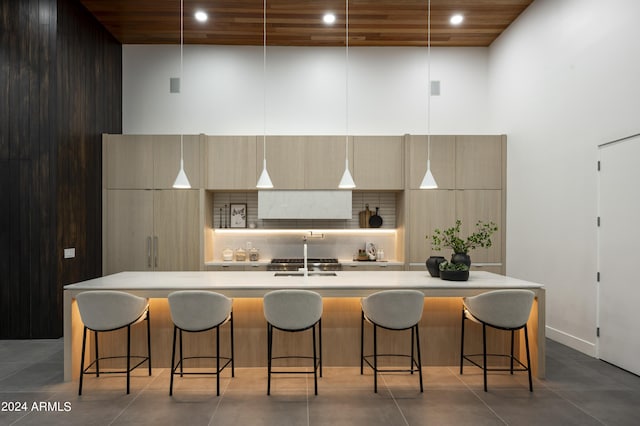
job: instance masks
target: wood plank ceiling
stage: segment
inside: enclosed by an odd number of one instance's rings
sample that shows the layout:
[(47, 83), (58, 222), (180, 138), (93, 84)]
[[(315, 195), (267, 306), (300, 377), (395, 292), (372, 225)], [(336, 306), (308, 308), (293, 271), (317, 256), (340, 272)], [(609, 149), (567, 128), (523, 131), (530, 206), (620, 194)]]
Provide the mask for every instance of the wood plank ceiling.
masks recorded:
[[(489, 46), (534, 0), (431, 0), (431, 46)], [(349, 0), (349, 46), (427, 46), (427, 0)], [(345, 0), (267, 0), (267, 44), (286, 46), (345, 46)], [(263, 0), (184, 0), (184, 44), (263, 45)], [(79, 0), (117, 40), (124, 44), (172, 44), (180, 42), (180, 0)], [(193, 16), (196, 10), (208, 12), (209, 20), (205, 23), (198, 23)], [(327, 11), (336, 14), (336, 22), (332, 25), (323, 24), (322, 17)], [(454, 13), (464, 14), (464, 22), (457, 26), (450, 25), (449, 20)]]

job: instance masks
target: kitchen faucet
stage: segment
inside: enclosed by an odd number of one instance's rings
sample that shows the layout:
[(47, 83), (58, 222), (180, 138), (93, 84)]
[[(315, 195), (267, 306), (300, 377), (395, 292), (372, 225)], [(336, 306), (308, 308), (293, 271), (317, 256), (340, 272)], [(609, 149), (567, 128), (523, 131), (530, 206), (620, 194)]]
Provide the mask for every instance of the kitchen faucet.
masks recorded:
[(304, 276), (307, 277), (308, 275), (308, 266), (307, 245), (307, 239), (306, 235), (304, 236), (303, 237), (303, 259), (304, 257), (303, 264), (303, 268), (301, 268), (304, 273)]

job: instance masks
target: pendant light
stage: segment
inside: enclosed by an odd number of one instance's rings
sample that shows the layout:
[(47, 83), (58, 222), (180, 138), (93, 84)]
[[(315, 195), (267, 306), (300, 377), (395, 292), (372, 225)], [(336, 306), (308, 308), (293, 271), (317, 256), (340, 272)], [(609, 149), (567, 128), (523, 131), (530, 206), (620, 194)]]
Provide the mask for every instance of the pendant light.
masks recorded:
[[(180, 169), (173, 185), (173, 188), (180, 189), (189, 189), (192, 187), (184, 170), (184, 153), (183, 128), (183, 106), (182, 97), (183, 95), (181, 87), (180, 92), (180, 145), (181, 156), (180, 161)], [(182, 84), (183, 76), (183, 46), (184, 42), (183, 37), (183, 18), (184, 14), (183, 7), (183, 0), (181, 0), (180, 5), (180, 81)]]
[(346, 118), (345, 153), (345, 170), (339, 184), (339, 188), (344, 189), (351, 189), (356, 187), (355, 183), (349, 170), (348, 152), (349, 132), (349, 104), (348, 100), (349, 78), (349, 23), (348, 19), (349, 13), (349, 2), (346, 0), (346, 67), (345, 90)]
[(427, 100), (427, 169), (424, 177), (420, 185), (420, 189), (435, 189), (438, 187), (434, 177), (430, 169), (430, 161), (431, 157), (430, 144), (431, 135), (430, 128), (430, 110), (431, 88), (431, 79), (430, 75), (431, 61), (431, 32), (430, 28), (431, 6), (431, 0), (428, 0), (428, 6), (427, 45), (427, 77), (428, 81)]
[(264, 0), (263, 3), (263, 170), (255, 187), (266, 189), (273, 188), (273, 184), (267, 171), (266, 154), (266, 0)]

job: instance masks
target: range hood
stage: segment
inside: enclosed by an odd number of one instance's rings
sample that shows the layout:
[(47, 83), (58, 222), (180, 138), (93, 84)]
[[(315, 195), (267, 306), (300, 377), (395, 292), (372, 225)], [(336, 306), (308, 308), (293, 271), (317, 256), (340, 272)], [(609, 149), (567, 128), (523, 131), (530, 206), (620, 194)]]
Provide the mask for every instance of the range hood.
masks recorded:
[(352, 219), (352, 192), (343, 190), (267, 190), (258, 192), (258, 219)]

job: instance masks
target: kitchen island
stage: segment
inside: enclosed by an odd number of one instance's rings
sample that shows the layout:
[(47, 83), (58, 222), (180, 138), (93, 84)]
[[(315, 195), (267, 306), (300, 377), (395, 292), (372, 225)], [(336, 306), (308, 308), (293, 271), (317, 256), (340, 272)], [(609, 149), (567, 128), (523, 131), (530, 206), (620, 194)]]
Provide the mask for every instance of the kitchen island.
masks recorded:
[[(186, 271), (182, 272), (123, 272), (65, 286), (64, 297), (64, 367), (65, 381), (78, 376), (82, 336), (82, 326), (75, 300), (77, 294), (84, 291), (101, 290), (119, 290), (150, 298), (153, 367), (168, 368), (170, 364), (171, 337), (173, 328), (167, 302), (168, 293), (178, 290), (205, 290), (216, 291), (234, 299), (234, 314), (236, 367), (260, 367), (266, 365), (266, 324), (262, 311), (262, 296), (273, 289), (300, 288), (317, 291), (324, 297), (323, 326), (323, 365), (328, 366), (359, 366), (360, 313), (359, 298), (381, 290), (392, 289), (416, 289), (422, 291), (426, 298), (420, 329), (423, 352), (423, 365), (457, 365), (459, 359), (461, 298), (496, 289), (531, 289), (536, 296), (528, 324), (529, 330), (533, 372), (540, 378), (544, 378), (545, 291), (543, 285), (482, 271), (472, 271), (467, 282), (451, 282), (432, 277), (425, 271), (337, 271), (335, 275), (287, 276), (276, 276), (274, 272), (219, 272)], [(124, 339), (115, 332), (100, 338), (101, 352), (123, 353)], [(380, 339), (384, 351), (406, 350), (405, 336), (385, 335)], [(489, 333), (489, 351), (508, 351), (508, 333)], [(132, 353), (144, 351), (144, 331), (135, 330), (132, 339)], [(467, 342), (470, 350), (479, 349), (481, 345), (478, 330), (470, 330)], [(202, 351), (206, 344), (196, 338), (185, 341), (185, 346), (195, 351)], [(523, 350), (524, 342), (518, 339), (519, 353)], [(290, 349), (300, 344), (291, 338)], [(370, 348), (370, 343), (365, 341), (366, 348)]]

